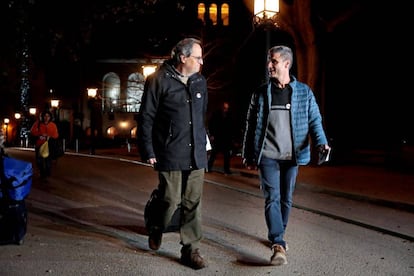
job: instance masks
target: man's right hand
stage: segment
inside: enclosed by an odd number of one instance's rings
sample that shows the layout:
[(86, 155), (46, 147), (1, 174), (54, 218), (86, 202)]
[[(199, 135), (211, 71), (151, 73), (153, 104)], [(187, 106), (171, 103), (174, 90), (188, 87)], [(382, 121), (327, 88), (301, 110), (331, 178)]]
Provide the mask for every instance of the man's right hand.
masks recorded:
[(151, 158), (147, 160), (147, 163), (153, 166), (156, 162), (157, 164), (157, 162), (156, 158)]
[(253, 160), (243, 159), (243, 163), (245, 167), (249, 170), (257, 170), (257, 165), (255, 161)]

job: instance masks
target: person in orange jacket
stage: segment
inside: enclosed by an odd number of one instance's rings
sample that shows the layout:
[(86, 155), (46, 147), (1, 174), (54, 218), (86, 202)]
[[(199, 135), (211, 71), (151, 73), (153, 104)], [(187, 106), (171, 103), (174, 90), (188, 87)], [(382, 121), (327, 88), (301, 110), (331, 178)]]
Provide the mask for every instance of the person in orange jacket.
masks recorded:
[(52, 159), (51, 155), (45, 158), (42, 157), (39, 153), (40, 146), (44, 143), (50, 138), (57, 139), (59, 135), (57, 126), (52, 120), (52, 113), (49, 111), (45, 111), (40, 114), (40, 119), (35, 122), (31, 128), (31, 135), (35, 137), (35, 151), (36, 163), (38, 168), (40, 172), (40, 178), (45, 179), (51, 175), (51, 171)]

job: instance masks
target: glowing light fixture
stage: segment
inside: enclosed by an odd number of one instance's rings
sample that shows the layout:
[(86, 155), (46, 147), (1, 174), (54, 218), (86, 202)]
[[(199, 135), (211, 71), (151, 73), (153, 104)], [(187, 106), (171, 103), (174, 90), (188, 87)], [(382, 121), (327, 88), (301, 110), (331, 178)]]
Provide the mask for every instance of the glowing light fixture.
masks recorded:
[(32, 115), (36, 115), (37, 109), (35, 108), (29, 108), (29, 114)]
[(95, 88), (89, 88), (87, 89), (88, 97), (93, 98), (95, 98), (97, 95), (97, 90), (99, 89)]
[(120, 128), (124, 129), (128, 128), (129, 124), (127, 121), (121, 121), (119, 124)]
[(52, 99), (51, 102), (51, 107), (54, 108), (58, 108), (59, 106), (59, 100), (55, 99)]
[(158, 66), (152, 65), (146, 65), (142, 66), (143, 70), (143, 74), (146, 79), (150, 74), (154, 73), (157, 67)]
[(254, 22), (257, 24), (270, 23), (274, 25), (276, 25), (276, 18), (279, 12), (279, 0), (255, 0), (254, 3)]

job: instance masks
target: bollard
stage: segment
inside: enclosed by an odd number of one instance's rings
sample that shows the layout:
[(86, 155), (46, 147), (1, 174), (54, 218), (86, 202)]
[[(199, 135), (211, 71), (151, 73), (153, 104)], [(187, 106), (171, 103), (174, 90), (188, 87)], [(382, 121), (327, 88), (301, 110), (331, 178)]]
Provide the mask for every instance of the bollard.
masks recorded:
[(129, 154), (131, 151), (131, 146), (128, 139), (126, 140), (127, 144), (127, 148)]
[(75, 141), (75, 152), (78, 153), (79, 151), (79, 143), (77, 138)]

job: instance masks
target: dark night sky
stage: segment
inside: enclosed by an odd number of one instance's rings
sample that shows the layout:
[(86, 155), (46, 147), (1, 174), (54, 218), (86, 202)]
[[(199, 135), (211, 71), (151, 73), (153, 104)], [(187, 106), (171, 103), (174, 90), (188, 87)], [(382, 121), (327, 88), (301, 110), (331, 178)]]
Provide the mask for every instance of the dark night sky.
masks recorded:
[(360, 14), (352, 21), (338, 28), (329, 38), (330, 47), (326, 60), (328, 69), (326, 73), (327, 83), (327, 97), (328, 101), (327, 110), (334, 124), (340, 125), (336, 129), (338, 139), (347, 139), (353, 143), (375, 148), (376, 146), (386, 144), (386, 146), (398, 143), (402, 140), (408, 140), (414, 142), (412, 123), (414, 112), (409, 108), (411, 96), (404, 84), (403, 78), (408, 77), (404, 64), (409, 58), (411, 51), (404, 34), (409, 31), (408, 18), (404, 16), (404, 6), (375, 6)]
[[(378, 2), (346, 0), (337, 1), (325, 0), (315, 0), (320, 14), (327, 20), (335, 17), (342, 8), (351, 2), (362, 3), (369, 3), (364, 10), (322, 37), (321, 52), (326, 64), (326, 122), (329, 128), (329, 135), (340, 143), (374, 147), (403, 139), (414, 141), (412, 122), (414, 116), (411, 104), (411, 92), (405, 79), (409, 80), (412, 46), (409, 38), (411, 33), (411, 20), (407, 1), (398, 0), (386, 5)], [(132, 12), (128, 5), (115, 12), (108, 5), (117, 1), (72, 1), (38, 0), (32, 20), (36, 22), (32, 27), (35, 33), (32, 47), (34, 64), (32, 68), (54, 68), (61, 67), (61, 71), (53, 69), (48, 72), (55, 72), (44, 78), (64, 85), (69, 90), (78, 89), (74, 83), (65, 83), (66, 75), (79, 72), (80, 60), (87, 58), (94, 59), (99, 56), (133, 57), (142, 54), (141, 49), (152, 49), (156, 52), (165, 54), (165, 49), (169, 49), (179, 36), (185, 33), (191, 33), (191, 29), (184, 31), (190, 26), (197, 27), (171, 11), (177, 7), (170, 1), (160, 1), (170, 5), (163, 14), (155, 16), (148, 9), (144, 12), (135, 6), (138, 2), (130, 1)], [(1, 31), (7, 43), (1, 43), (0, 67), (1, 71), (0, 87), (2, 95), (0, 103), (1, 117), (17, 102), (10, 104), (9, 96), (16, 99), (19, 84), (12, 67), (17, 63), (14, 54), (18, 46), (15, 20), (18, 14), (4, 13), (6, 3), (16, 3), (20, 1), (2, 1), (0, 16)], [(252, 53), (242, 52), (240, 68), (245, 68), (248, 76), (250, 67), (247, 63), (257, 48), (251, 47)], [(43, 79), (42, 72), (32, 74), (34, 86)], [(144, 26), (160, 25), (160, 29), (140, 28), (145, 20), (150, 20)], [(10, 91), (10, 87), (16, 87), (6, 96), (6, 91)], [(161, 22), (175, 22), (175, 25)], [(251, 30), (245, 30), (247, 36)], [(151, 39), (139, 39), (147, 36)], [(96, 45), (107, 45), (100, 48)]]

